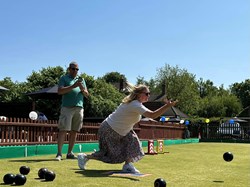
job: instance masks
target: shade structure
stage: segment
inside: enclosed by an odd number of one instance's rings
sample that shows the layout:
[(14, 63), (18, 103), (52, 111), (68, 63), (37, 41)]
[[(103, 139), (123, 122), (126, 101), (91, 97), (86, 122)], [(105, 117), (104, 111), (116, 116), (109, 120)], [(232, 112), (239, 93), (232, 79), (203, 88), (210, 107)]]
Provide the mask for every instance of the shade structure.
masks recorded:
[(41, 98), (39, 99), (46, 98), (55, 98), (59, 97), (58, 92), (58, 85), (55, 85), (55, 86), (44, 88), (40, 90), (29, 93), (26, 94), (26, 95), (31, 97), (34, 98)]
[(237, 123), (237, 122), (240, 123), (248, 122), (248, 121), (241, 119), (237, 117), (234, 117), (230, 119), (225, 122), (229, 122), (228, 123), (232, 120)]
[(61, 95), (58, 94), (58, 85), (55, 85), (55, 86), (44, 88), (40, 90), (29, 93), (26, 93), (27, 96), (31, 97), (33, 101), (32, 104), (32, 110), (35, 110), (36, 108), (36, 100), (41, 99), (52, 100), (56, 100), (61, 98)]
[(7, 91), (10, 90), (2, 86), (0, 86), (0, 91)]

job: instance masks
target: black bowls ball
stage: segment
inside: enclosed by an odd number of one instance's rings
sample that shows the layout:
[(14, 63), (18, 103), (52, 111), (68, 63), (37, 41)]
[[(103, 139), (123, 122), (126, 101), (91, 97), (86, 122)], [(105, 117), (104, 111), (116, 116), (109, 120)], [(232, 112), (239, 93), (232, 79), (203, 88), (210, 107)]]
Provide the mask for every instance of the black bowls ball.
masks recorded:
[(230, 152), (225, 152), (223, 155), (223, 159), (228, 162), (232, 161), (233, 159), (233, 154)]
[(48, 181), (53, 181), (55, 179), (56, 175), (53, 171), (49, 171), (45, 172), (45, 180)]
[(167, 184), (165, 180), (161, 178), (157, 178), (159, 179), (156, 179), (154, 183), (154, 187), (166, 187)]
[(41, 168), (40, 170), (39, 168), (38, 175), (40, 179), (45, 179), (45, 173), (49, 170), (46, 168)]
[(13, 184), (15, 180), (15, 175), (11, 173), (8, 173), (4, 175), (3, 180), (5, 184)]
[(15, 177), (15, 179), (14, 183), (17, 185), (24, 185), (25, 184), (27, 179), (26, 179), (25, 175), (21, 174), (17, 174)]
[(30, 172), (30, 168), (27, 166), (21, 166), (19, 170), (21, 174), (26, 175)]

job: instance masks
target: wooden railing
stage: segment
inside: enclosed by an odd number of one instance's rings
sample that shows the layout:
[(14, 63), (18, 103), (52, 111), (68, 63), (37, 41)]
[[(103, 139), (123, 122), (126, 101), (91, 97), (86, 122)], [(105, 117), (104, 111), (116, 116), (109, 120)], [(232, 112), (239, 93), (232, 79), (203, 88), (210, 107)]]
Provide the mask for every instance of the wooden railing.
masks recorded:
[(143, 140), (154, 139), (182, 139), (183, 137), (185, 126), (185, 125), (177, 123), (165, 122), (144, 121), (143, 121), (140, 121), (137, 125), (136, 123), (134, 130), (137, 131), (138, 137)]
[[(35, 121), (30, 119), (16, 118), (9, 118), (5, 119), (0, 119), (0, 146), (19, 145), (47, 144), (56, 144), (58, 131), (57, 126), (58, 122), (57, 120), (39, 121)], [(144, 140), (149, 139), (182, 139), (184, 130), (184, 125), (168, 123), (146, 121), (142, 121), (135, 125), (134, 129), (138, 135), (139, 138)], [(100, 124), (101, 123), (89, 122), (84, 122), (82, 128), (78, 134), (77, 133), (76, 143), (85, 142), (96, 142), (98, 139), (97, 134)], [(65, 143), (67, 143), (69, 139), (69, 134), (67, 134), (65, 138)]]
[(4, 119), (0, 120), (0, 145), (16, 145), (33, 144), (37, 144), (41, 143), (44, 144), (49, 143), (56, 142), (57, 136), (57, 121), (55, 120), (41, 121), (35, 121), (30, 119), (24, 118), (6, 118), (8, 119)]

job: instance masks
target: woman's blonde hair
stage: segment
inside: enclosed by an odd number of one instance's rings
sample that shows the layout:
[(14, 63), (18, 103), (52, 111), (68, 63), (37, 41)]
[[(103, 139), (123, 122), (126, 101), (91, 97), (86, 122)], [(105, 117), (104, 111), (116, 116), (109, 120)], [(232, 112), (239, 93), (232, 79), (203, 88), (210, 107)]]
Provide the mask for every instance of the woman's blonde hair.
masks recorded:
[(136, 86), (132, 85), (132, 84), (127, 82), (126, 85), (127, 83), (126, 89), (128, 90), (129, 94), (129, 95), (125, 97), (122, 101), (122, 103), (129, 103), (134, 100), (138, 99), (138, 95), (144, 91), (145, 89), (149, 89), (148, 88), (146, 85), (140, 84)]

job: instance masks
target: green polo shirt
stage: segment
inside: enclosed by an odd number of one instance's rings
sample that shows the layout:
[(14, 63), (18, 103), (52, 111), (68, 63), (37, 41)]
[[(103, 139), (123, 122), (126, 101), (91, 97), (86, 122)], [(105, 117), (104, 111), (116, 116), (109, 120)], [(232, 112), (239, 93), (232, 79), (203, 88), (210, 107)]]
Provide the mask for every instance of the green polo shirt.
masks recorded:
[[(67, 93), (62, 95), (62, 102), (61, 106), (64, 107), (72, 107), (74, 106), (83, 107), (84, 101), (84, 97), (79, 87), (77, 87), (71, 90), (71, 91)], [(67, 74), (63, 76), (59, 79), (58, 87), (64, 87), (73, 85), (78, 79), (78, 77), (74, 78), (72, 77), (68, 74)], [(84, 78), (82, 82), (82, 83), (85, 88), (86, 86), (86, 84)]]

